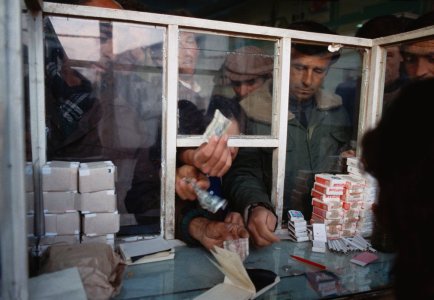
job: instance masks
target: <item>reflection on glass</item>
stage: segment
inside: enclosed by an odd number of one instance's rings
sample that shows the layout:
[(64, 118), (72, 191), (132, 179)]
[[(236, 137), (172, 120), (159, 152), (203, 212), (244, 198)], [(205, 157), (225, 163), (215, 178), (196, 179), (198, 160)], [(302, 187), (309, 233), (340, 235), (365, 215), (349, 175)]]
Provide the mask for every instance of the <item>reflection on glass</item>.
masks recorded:
[[(182, 31), (180, 35), (179, 48), (179, 68), (180, 80), (178, 96), (178, 100), (188, 100), (204, 113), (206, 113), (213, 97), (217, 95), (226, 97), (240, 104), (248, 118), (252, 121), (244, 133), (248, 134), (271, 135), (272, 101), (272, 77), (274, 66), (274, 42), (214, 35), (197, 34), (190, 32)], [(182, 134), (198, 134), (202, 132), (185, 132)]]
[[(352, 66), (353, 62), (350, 58), (350, 52), (329, 52), (326, 45), (311, 45), (298, 43), (292, 45), (292, 55), (291, 60), (287, 146), (284, 193), (284, 214), (289, 209), (300, 210), (308, 221), (311, 216), (312, 210), (310, 193), (312, 188), (315, 174), (324, 172), (329, 173), (343, 173), (343, 168), (340, 158), (344, 151), (349, 151), (352, 137), (352, 131), (358, 132), (350, 119), (349, 112), (354, 112), (359, 104), (357, 88), (357, 79), (344, 77), (346, 66), (357, 73), (357, 69)], [(345, 107), (342, 97), (336, 94), (334, 90), (342, 92), (344, 84), (348, 85), (346, 92)], [(336, 84), (345, 81), (337, 89)], [(357, 114), (353, 113), (353, 118), (357, 118)], [(351, 111), (346, 111), (348, 106)], [(340, 59), (344, 60), (339, 63)]]
[(121, 225), (145, 224), (139, 229), (144, 232), (159, 232), (160, 202), (161, 122), (162, 69), (161, 64), (164, 29), (139, 25), (112, 22), (56, 17), (46, 17), (44, 21), (45, 44), (46, 92), (47, 159), (85, 162), (110, 160), (117, 166), (117, 180), (116, 184), (117, 208), (121, 216)]

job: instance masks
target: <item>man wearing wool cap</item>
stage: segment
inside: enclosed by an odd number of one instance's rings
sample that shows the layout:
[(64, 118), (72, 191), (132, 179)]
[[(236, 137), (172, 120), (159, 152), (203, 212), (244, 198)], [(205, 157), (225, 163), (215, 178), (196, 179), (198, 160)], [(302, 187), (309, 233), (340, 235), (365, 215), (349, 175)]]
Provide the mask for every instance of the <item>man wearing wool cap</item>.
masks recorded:
[[(248, 116), (256, 121), (263, 122), (268, 124), (271, 122), (272, 110), (272, 74), (274, 65), (273, 56), (265, 53), (261, 48), (254, 46), (245, 46), (238, 49), (228, 55), (224, 64), (224, 71), (225, 77), (229, 80), (233, 90), (236, 94), (235, 99), (238, 100)], [(266, 132), (263, 134), (271, 134)]]

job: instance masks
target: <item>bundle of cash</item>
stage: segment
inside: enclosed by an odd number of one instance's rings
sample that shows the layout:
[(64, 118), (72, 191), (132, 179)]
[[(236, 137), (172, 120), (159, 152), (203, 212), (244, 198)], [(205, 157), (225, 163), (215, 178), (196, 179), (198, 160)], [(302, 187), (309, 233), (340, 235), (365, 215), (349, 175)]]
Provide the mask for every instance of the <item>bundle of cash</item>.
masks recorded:
[(249, 254), (249, 239), (247, 238), (239, 238), (241, 239), (231, 240), (227, 240), (223, 242), (224, 249), (237, 253), (240, 257), (243, 262), (245, 259)]
[(199, 203), (201, 207), (213, 213), (215, 213), (220, 209), (224, 209), (227, 205), (227, 200), (224, 199), (205, 190), (200, 188), (196, 183), (196, 182), (189, 178), (184, 178), (185, 181), (192, 185), (195, 192), (198, 198)]
[(207, 142), (208, 141), (210, 137), (214, 136), (214, 135), (219, 137), (223, 135), (227, 130), (231, 124), (231, 120), (230, 120), (223, 115), (218, 109), (216, 109), (214, 115), (213, 119), (206, 129), (204, 134), (203, 135), (203, 140)]

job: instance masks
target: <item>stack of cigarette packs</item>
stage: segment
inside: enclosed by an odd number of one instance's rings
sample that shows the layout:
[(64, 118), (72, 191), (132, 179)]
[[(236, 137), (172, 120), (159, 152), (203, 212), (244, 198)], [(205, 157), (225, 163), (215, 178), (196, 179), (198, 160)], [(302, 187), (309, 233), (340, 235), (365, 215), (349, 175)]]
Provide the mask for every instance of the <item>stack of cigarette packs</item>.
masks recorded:
[(347, 168), (350, 174), (334, 174), (324, 173), (316, 174), (314, 186), (311, 192), (313, 209), (311, 223), (324, 223), (326, 226), (327, 239), (336, 239), (342, 237), (351, 237), (357, 234), (364, 236), (369, 236), (372, 232), (372, 203), (374, 202), (376, 194), (375, 190), (369, 187), (369, 181), (363, 173), (358, 167), (358, 162), (356, 158), (347, 159)]
[(295, 242), (303, 242), (308, 241), (310, 240), (308, 235), (307, 224), (302, 213), (300, 211), (294, 210), (289, 210), (288, 213), (288, 228), (290, 240), (291, 240)]
[[(41, 168), (42, 188), (42, 198), (44, 210), (45, 234), (40, 241), (40, 245), (47, 246), (54, 244), (72, 244), (97, 240), (95, 237), (104, 238), (99, 240), (114, 245), (114, 234), (119, 231), (119, 215), (117, 211), (117, 203), (115, 189), (115, 167), (111, 161), (102, 162), (86, 163), (62, 161), (49, 161)], [(30, 246), (35, 241), (33, 231), (33, 208), (31, 204), (34, 199), (29, 199), (27, 220), (29, 242)]]

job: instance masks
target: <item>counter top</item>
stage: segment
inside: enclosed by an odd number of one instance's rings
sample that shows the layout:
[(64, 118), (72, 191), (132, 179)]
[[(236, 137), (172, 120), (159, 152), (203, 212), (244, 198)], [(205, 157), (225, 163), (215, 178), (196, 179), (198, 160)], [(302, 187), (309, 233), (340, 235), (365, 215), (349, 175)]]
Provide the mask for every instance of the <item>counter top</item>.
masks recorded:
[[(393, 262), (394, 254), (377, 252), (379, 259), (363, 267), (350, 262), (351, 258), (361, 252), (353, 252), (347, 255), (330, 252), (322, 253), (311, 252), (311, 242), (296, 243), (289, 241), (281, 241), (265, 248), (257, 249), (250, 249), (250, 254), (244, 262), (245, 268), (259, 268), (271, 270), (280, 275), (280, 282), (258, 298), (261, 299), (308, 299), (335, 298), (360, 295), (390, 293), (390, 278), (389, 273)], [(114, 299), (192, 299), (217, 284), (223, 281), (224, 276), (210, 261), (211, 253), (200, 247), (180, 246), (175, 248), (175, 258), (171, 260), (128, 266), (125, 272), (121, 293)], [(290, 255), (296, 255), (324, 265), (337, 276), (334, 282), (323, 282), (316, 284), (308, 280), (307, 273), (320, 272), (317, 268), (299, 262), (291, 258)]]

